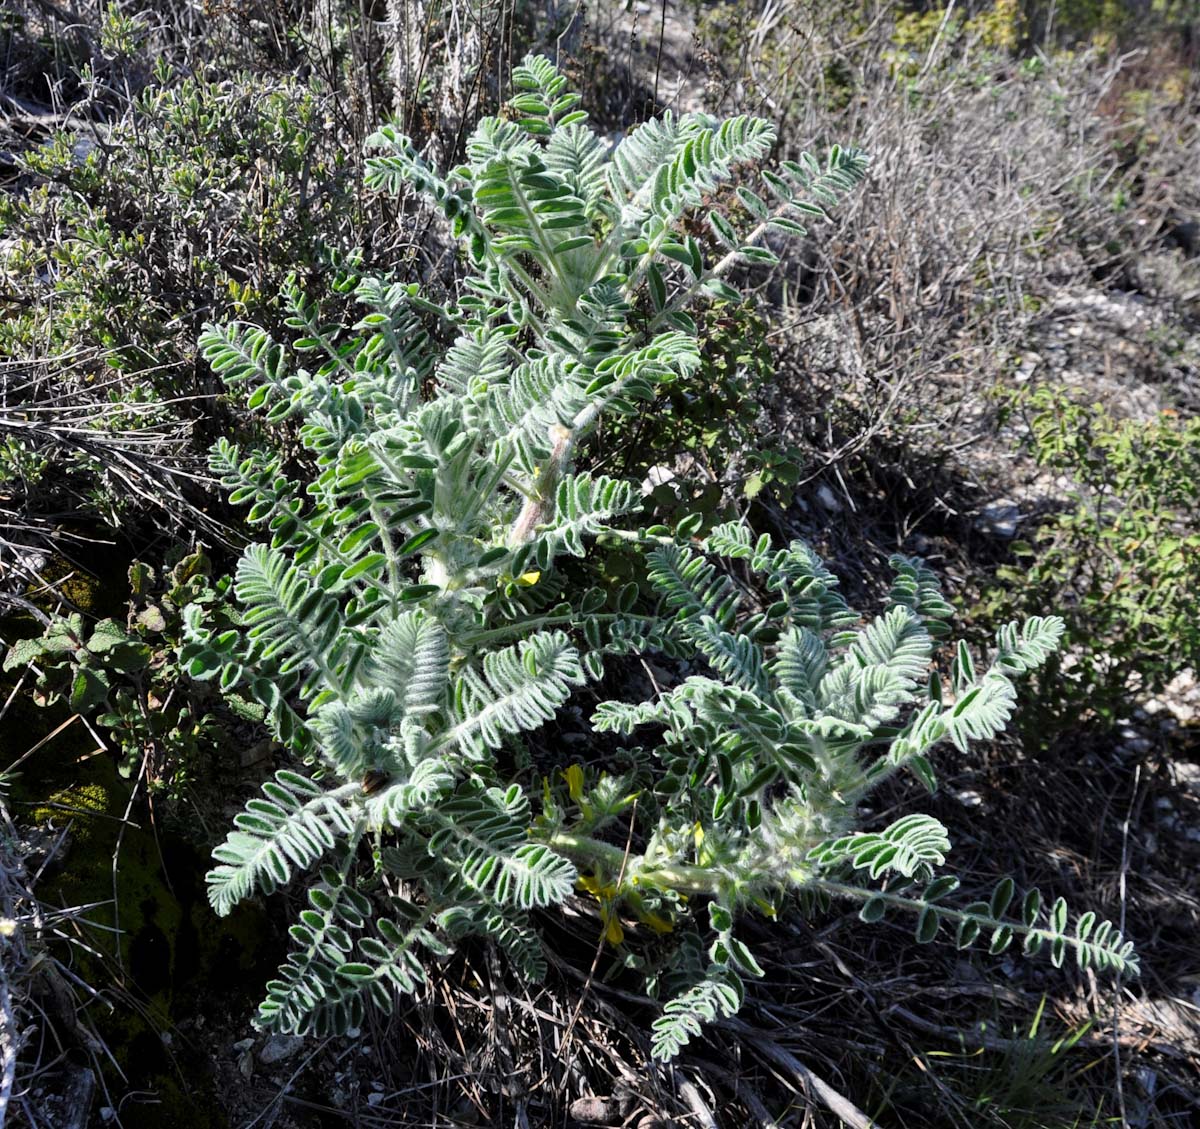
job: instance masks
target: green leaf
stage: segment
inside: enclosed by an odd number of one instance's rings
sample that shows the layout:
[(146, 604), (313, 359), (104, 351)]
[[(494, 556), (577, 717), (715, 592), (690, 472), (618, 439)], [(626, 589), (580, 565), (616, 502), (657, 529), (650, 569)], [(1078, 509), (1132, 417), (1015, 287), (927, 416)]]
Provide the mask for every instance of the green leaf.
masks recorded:
[(752, 215), (759, 219), (766, 219), (768, 215), (768, 208), (765, 202), (753, 192), (745, 187), (739, 186), (735, 191), (742, 203)]
[(738, 249), (739, 256), (745, 261), (762, 265), (777, 265), (780, 260), (773, 252), (766, 248), (754, 246), (744, 246)]
[(860, 919), (867, 924), (873, 924), (882, 919), (887, 909), (887, 904), (884, 898), (876, 896), (866, 899), (859, 912)]
[(106, 698), (110, 688), (109, 676), (103, 671), (80, 666), (73, 677), (69, 699), (70, 708), (77, 713), (86, 713), (102, 703)]
[(399, 599), (405, 603), (417, 602), (440, 593), (442, 590), (440, 586), (432, 584), (415, 584), (407, 587), (400, 592)]
[(778, 217), (771, 220), (768, 225), (769, 230), (777, 230), (795, 236), (803, 236), (807, 235), (807, 229), (802, 225), (790, 219)]
[(369, 553), (360, 558), (341, 572), (341, 581), (348, 582), (366, 575), (375, 575), (382, 571), (387, 562), (387, 556), (382, 553)]
[(137, 641), (125, 628), (112, 619), (105, 619), (97, 623), (86, 645), (87, 649), (94, 654), (103, 654), (117, 645)]
[(708, 222), (714, 234), (720, 243), (731, 249), (737, 247), (737, 234), (731, 224), (718, 212), (713, 211), (708, 214)]
[(740, 303), (742, 299), (741, 292), (719, 278), (713, 278), (706, 281), (701, 288), (708, 295), (719, 300), (734, 303)]
[(128, 575), (131, 593), (135, 601), (147, 598), (155, 580), (155, 573), (151, 567), (139, 561), (135, 561), (129, 566)]
[(18, 640), (9, 650), (5, 658), (3, 668), (6, 672), (26, 666), (41, 659), (46, 652), (45, 640), (40, 637)]
[(362, 543), (376, 537), (380, 531), (380, 527), (375, 522), (367, 522), (360, 526), (344, 537), (338, 546), (339, 553), (343, 555), (351, 555)]
[(1004, 916), (1013, 898), (1015, 890), (1015, 885), (1011, 877), (1005, 877), (996, 886), (991, 897), (989, 911), (991, 916), (998, 919)]
[(161, 633), (167, 630), (167, 623), (161, 609), (155, 605), (150, 605), (137, 614), (137, 622), (148, 631), (155, 633)]
[(439, 530), (430, 527), (408, 539), (396, 549), (396, 554), (399, 558), (416, 552), (433, 540), (439, 535)]
[(149, 664), (154, 652), (146, 643), (130, 642), (115, 646), (106, 653), (104, 660), (105, 669), (122, 673), (132, 673), (145, 669)]
[(715, 901), (709, 903), (708, 909), (710, 925), (716, 931), (722, 933), (729, 931), (733, 926), (733, 915), (728, 908)]

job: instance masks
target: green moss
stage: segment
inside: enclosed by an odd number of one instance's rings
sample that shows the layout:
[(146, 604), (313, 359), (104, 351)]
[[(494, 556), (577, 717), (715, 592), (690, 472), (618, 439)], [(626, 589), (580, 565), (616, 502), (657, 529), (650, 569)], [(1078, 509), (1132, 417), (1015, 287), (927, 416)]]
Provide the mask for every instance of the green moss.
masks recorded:
[[(51, 583), (59, 581), (43, 603), (47, 612), (53, 612), (63, 598), (83, 612), (96, 614), (101, 600), (101, 586), (97, 579), (83, 572), (62, 557), (54, 557), (48, 564), (43, 573), (45, 579)], [(35, 598), (34, 603), (40, 602)]]
[(101, 785), (92, 783), (76, 785), (56, 792), (47, 799), (44, 805), (34, 809), (30, 818), (36, 824), (60, 824), (67, 818), (73, 819), (77, 840), (82, 843), (96, 834), (95, 817), (104, 813), (108, 809), (109, 798)]

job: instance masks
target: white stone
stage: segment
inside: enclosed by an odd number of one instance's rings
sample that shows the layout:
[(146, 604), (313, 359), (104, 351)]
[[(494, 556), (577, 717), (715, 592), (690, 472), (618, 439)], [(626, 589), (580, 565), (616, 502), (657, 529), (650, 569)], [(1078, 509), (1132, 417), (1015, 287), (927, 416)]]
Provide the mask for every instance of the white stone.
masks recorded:
[(843, 507), (831, 489), (827, 485), (823, 484), (817, 488), (817, 498), (821, 505), (828, 511), (832, 513), (840, 513)]
[(676, 474), (672, 469), (659, 465), (650, 468), (641, 484), (641, 491), (643, 495), (648, 495), (657, 487), (670, 483), (676, 479)]

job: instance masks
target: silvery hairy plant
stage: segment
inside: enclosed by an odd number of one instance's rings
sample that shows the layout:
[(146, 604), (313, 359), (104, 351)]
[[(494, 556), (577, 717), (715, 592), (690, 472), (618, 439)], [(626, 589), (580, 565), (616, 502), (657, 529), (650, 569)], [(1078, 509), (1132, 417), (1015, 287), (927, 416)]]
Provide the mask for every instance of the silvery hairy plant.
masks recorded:
[[(605, 937), (639, 963), (621, 920), (680, 940), (651, 980), (684, 985), (655, 1030), (655, 1052), (667, 1058), (705, 1021), (733, 1011), (755, 960), (732, 933), (736, 910), (773, 907), (787, 890), (815, 888), (863, 900), (868, 917), (889, 905), (917, 907), (923, 935), (952, 919), (964, 937), (983, 928), (1015, 932), (1096, 963), (1135, 967), (1129, 947), (1107, 927), (1068, 934), (1058, 906), (1043, 923), (1033, 901), (1008, 925), (1003, 886), (988, 908), (942, 909), (949, 882), (905, 893), (900, 881), (931, 878), (945, 839), (931, 820), (861, 835), (854, 807), (872, 784), (904, 766), (930, 773), (924, 754), (935, 741), (995, 733), (1013, 701), (1008, 673), (1033, 664), (1058, 638), (1056, 620), (1019, 628), (979, 678), (959, 652), (954, 704), (926, 703), (931, 579), (918, 565), (895, 610), (854, 637), (830, 575), (801, 544), (774, 552), (735, 526), (692, 544), (699, 522), (630, 530), (619, 521), (639, 508), (634, 486), (575, 467), (580, 444), (603, 416), (632, 413), (664, 383), (686, 380), (701, 361), (693, 305), (737, 296), (726, 277), (736, 264), (776, 262), (767, 233), (795, 234), (862, 179), (866, 159), (851, 149), (758, 171), (766, 196), (749, 187), (775, 136), (759, 118), (668, 117), (642, 124), (612, 148), (590, 130), (558, 71), (540, 56), (515, 69), (511, 115), (483, 120), (467, 143), (467, 163), (441, 176), (390, 127), (370, 138), (369, 186), (394, 192), (413, 187), (442, 210), (472, 268), (455, 301), (438, 306), (410, 285), (363, 277), (354, 284), (365, 315), (348, 331), (326, 323), (298, 283), (289, 288), (291, 348), (252, 326), (207, 327), (201, 342), (206, 359), (272, 423), (293, 420), (314, 473), (294, 481), (278, 454), (217, 443), (211, 465), (265, 537), (245, 551), (233, 581), (242, 627), (214, 630), (190, 607), (183, 658), (192, 674), (257, 701), (298, 767), (279, 771), (236, 819), (207, 883), (217, 913), (307, 873), (307, 905), (291, 931), (295, 946), (258, 1011), (258, 1026), (283, 1032), (341, 1032), (428, 980), (432, 966), (467, 934), (491, 937), (526, 977), (541, 977), (547, 964), (532, 914), (585, 891), (599, 900)], [(573, 763), (539, 775), (519, 737), (550, 722), (575, 689), (602, 676), (605, 658), (650, 649), (703, 656), (710, 668), (645, 706), (603, 706), (596, 728), (666, 727), (660, 748), (621, 750), (622, 772)], [(636, 585), (611, 592), (570, 579), (562, 558), (583, 556), (596, 534), (616, 535), (646, 547), (666, 606), (643, 611)], [(776, 598), (767, 610), (743, 623), (731, 585), (700, 552), (745, 559)], [(696, 961), (695, 913), (705, 904), (714, 937), (706, 961)], [(875, 892), (852, 882), (862, 869), (892, 884)]]

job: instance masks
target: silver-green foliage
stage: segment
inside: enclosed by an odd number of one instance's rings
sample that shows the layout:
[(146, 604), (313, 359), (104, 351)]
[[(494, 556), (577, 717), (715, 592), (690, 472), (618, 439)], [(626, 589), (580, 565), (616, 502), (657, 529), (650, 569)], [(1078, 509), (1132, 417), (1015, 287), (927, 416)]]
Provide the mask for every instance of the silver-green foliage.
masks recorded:
[[(216, 443), (211, 466), (264, 538), (246, 550), (234, 577), (243, 630), (213, 631), (193, 608), (183, 656), (192, 674), (260, 701), (278, 738), (308, 767), (279, 772), (237, 818), (208, 879), (211, 904), (222, 915), (252, 892), (269, 892), (303, 873), (320, 875), (292, 935), (298, 947), (271, 985), (257, 1021), (275, 1030), (332, 1031), (357, 1023), (368, 1000), (384, 1005), (424, 981), (430, 963), (468, 932), (491, 936), (533, 977), (545, 967), (529, 911), (563, 902), (575, 889), (577, 866), (534, 827), (528, 795), (502, 750), (552, 718), (574, 689), (602, 674), (604, 655), (661, 643), (661, 624), (631, 611), (636, 593), (570, 589), (555, 559), (585, 554), (587, 540), (639, 506), (632, 485), (574, 469), (576, 446), (604, 413), (627, 413), (697, 367), (700, 347), (688, 307), (709, 294), (729, 294), (723, 277), (734, 264), (775, 261), (763, 242), (769, 228), (791, 232), (861, 178), (866, 162), (852, 150), (789, 167), (768, 182), (773, 204), (737, 185), (757, 221), (743, 237), (714, 213), (715, 243), (686, 234), (684, 220), (717, 188), (769, 154), (773, 127), (755, 118), (667, 117), (632, 131), (610, 155), (547, 60), (533, 57), (515, 71), (517, 120), (484, 120), (467, 143), (468, 162), (443, 176), (426, 165), (407, 138), (386, 127), (369, 140), (368, 185), (393, 192), (415, 188), (443, 212), (466, 247), (473, 270), (453, 303), (434, 306), (413, 286), (371, 278), (350, 279), (364, 314), (349, 331), (327, 323), (297, 281), (284, 292), (294, 339), (289, 345), (250, 325), (207, 326), (200, 342), (207, 361), (272, 424), (292, 421), (313, 471), (307, 480), (289, 477), (281, 454)], [(388, 892), (386, 913), (378, 919), (358, 890), (367, 853), (374, 859), (373, 889)]]
[[(989, 663), (982, 666), (961, 642), (940, 677), (935, 644), (950, 611), (931, 573), (919, 559), (892, 558), (897, 575), (886, 611), (864, 625), (838, 593), (836, 580), (800, 541), (780, 550), (735, 524), (719, 527), (694, 547), (665, 543), (650, 553), (651, 578), (673, 615), (666, 631), (712, 673), (691, 675), (650, 703), (603, 702), (593, 717), (594, 727), (627, 735), (652, 722), (662, 728), (654, 787), (660, 821), (641, 853), (620, 860), (621, 881), (632, 889), (685, 891), (709, 895), (713, 938), (706, 967), (655, 1023), (655, 1053), (668, 1058), (705, 1022), (733, 1013), (740, 1001), (742, 976), (758, 974), (756, 963), (731, 932), (738, 908), (771, 906), (787, 890), (859, 899), (865, 921), (877, 920), (890, 906), (916, 913), (918, 940), (931, 941), (943, 924), (954, 927), (957, 946), (965, 949), (986, 931), (993, 954), (1021, 936), (1027, 953), (1047, 946), (1056, 966), (1070, 949), (1081, 966), (1137, 972), (1133, 946), (1110, 924), (1087, 912), (1070, 924), (1061, 899), (1043, 915), (1039, 893), (1030, 890), (1016, 915), (1006, 915), (1015, 893), (1011, 879), (1002, 879), (991, 899), (958, 909), (942, 904), (959, 882), (940, 871), (951, 845), (946, 828), (931, 816), (910, 813), (877, 832), (859, 829), (861, 804), (883, 780), (908, 770), (932, 790), (936, 783), (929, 753), (942, 741), (964, 750), (969, 740), (993, 738), (1008, 722), (1016, 697), (1013, 677), (1039, 666), (1057, 646), (1064, 626), (1057, 616), (1002, 627)], [(774, 601), (756, 614), (742, 614), (743, 595), (710, 558), (740, 560)], [(587, 818), (568, 830), (571, 843), (588, 835)]]
[[(443, 211), (474, 268), (453, 303), (434, 305), (413, 286), (366, 277), (350, 281), (365, 312), (348, 331), (328, 324), (297, 282), (285, 294), (296, 339), (287, 346), (252, 326), (207, 327), (200, 344), (210, 364), (272, 424), (292, 420), (308, 471), (291, 478), (281, 454), (216, 444), (211, 465), (264, 538), (245, 552), (234, 581), (242, 627), (215, 629), (190, 607), (183, 659), (192, 673), (261, 703), (275, 734), (304, 767), (279, 772), (237, 818), (207, 880), (216, 912), (308, 874), (308, 904), (291, 930), (295, 946), (258, 1013), (259, 1026), (276, 1031), (342, 1031), (426, 981), (434, 964), (467, 934), (490, 936), (526, 976), (539, 977), (547, 965), (531, 913), (564, 902), (579, 885), (600, 899), (609, 941), (623, 943), (619, 913), (694, 938), (689, 905), (706, 903), (714, 935), (705, 970), (679, 944), (658, 982), (687, 981), (656, 1027), (657, 1052), (670, 1055), (702, 1024), (735, 1008), (756, 961), (732, 932), (735, 910), (769, 906), (781, 891), (814, 888), (917, 909), (924, 934), (948, 917), (966, 931), (1002, 927), (978, 909), (941, 910), (945, 832), (923, 816), (866, 836), (855, 825), (855, 803), (872, 786), (905, 766), (931, 781), (930, 747), (996, 733), (1013, 707), (1011, 676), (1041, 661), (1060, 629), (1050, 620), (1004, 634), (995, 663), (978, 675), (965, 648), (956, 653), (950, 704), (930, 698), (931, 633), (949, 611), (928, 569), (904, 564), (887, 614), (859, 631), (827, 568), (800, 543), (778, 552), (734, 525), (712, 532), (703, 557), (657, 528), (622, 533), (651, 547), (649, 579), (664, 595), (657, 614), (637, 611), (637, 591), (583, 588), (556, 565), (638, 508), (632, 486), (574, 467), (579, 443), (603, 415), (632, 412), (662, 384), (687, 378), (700, 361), (692, 304), (731, 293), (725, 276), (734, 264), (774, 261), (766, 233), (793, 233), (863, 176), (863, 156), (847, 149), (761, 173), (771, 203), (749, 188), (747, 173), (772, 147), (772, 127), (752, 118), (667, 117), (634, 130), (610, 153), (546, 59), (531, 59), (515, 71), (517, 120), (486, 119), (467, 142), (467, 163), (443, 176), (426, 165), (408, 140), (385, 128), (370, 140), (369, 184), (392, 191), (413, 187)], [(630, 750), (631, 772), (539, 780), (524, 765), (520, 736), (548, 723), (577, 688), (602, 676), (605, 656), (648, 649), (695, 653), (709, 668), (643, 706), (608, 704), (596, 714), (597, 729), (665, 725), (661, 750)], [(1054, 916), (1046, 927), (1021, 919), (1010, 928), (1106, 964), (1133, 965), (1126, 945), (1107, 930), (1066, 939)], [(737, 586), (709, 557), (736, 559), (758, 573), (771, 607), (746, 620)], [(702, 240), (688, 221), (725, 184), (755, 221), (744, 235), (715, 207)], [(933, 891), (903, 892), (898, 881), (933, 881)], [(884, 890), (855, 882), (855, 876), (887, 879)]]

